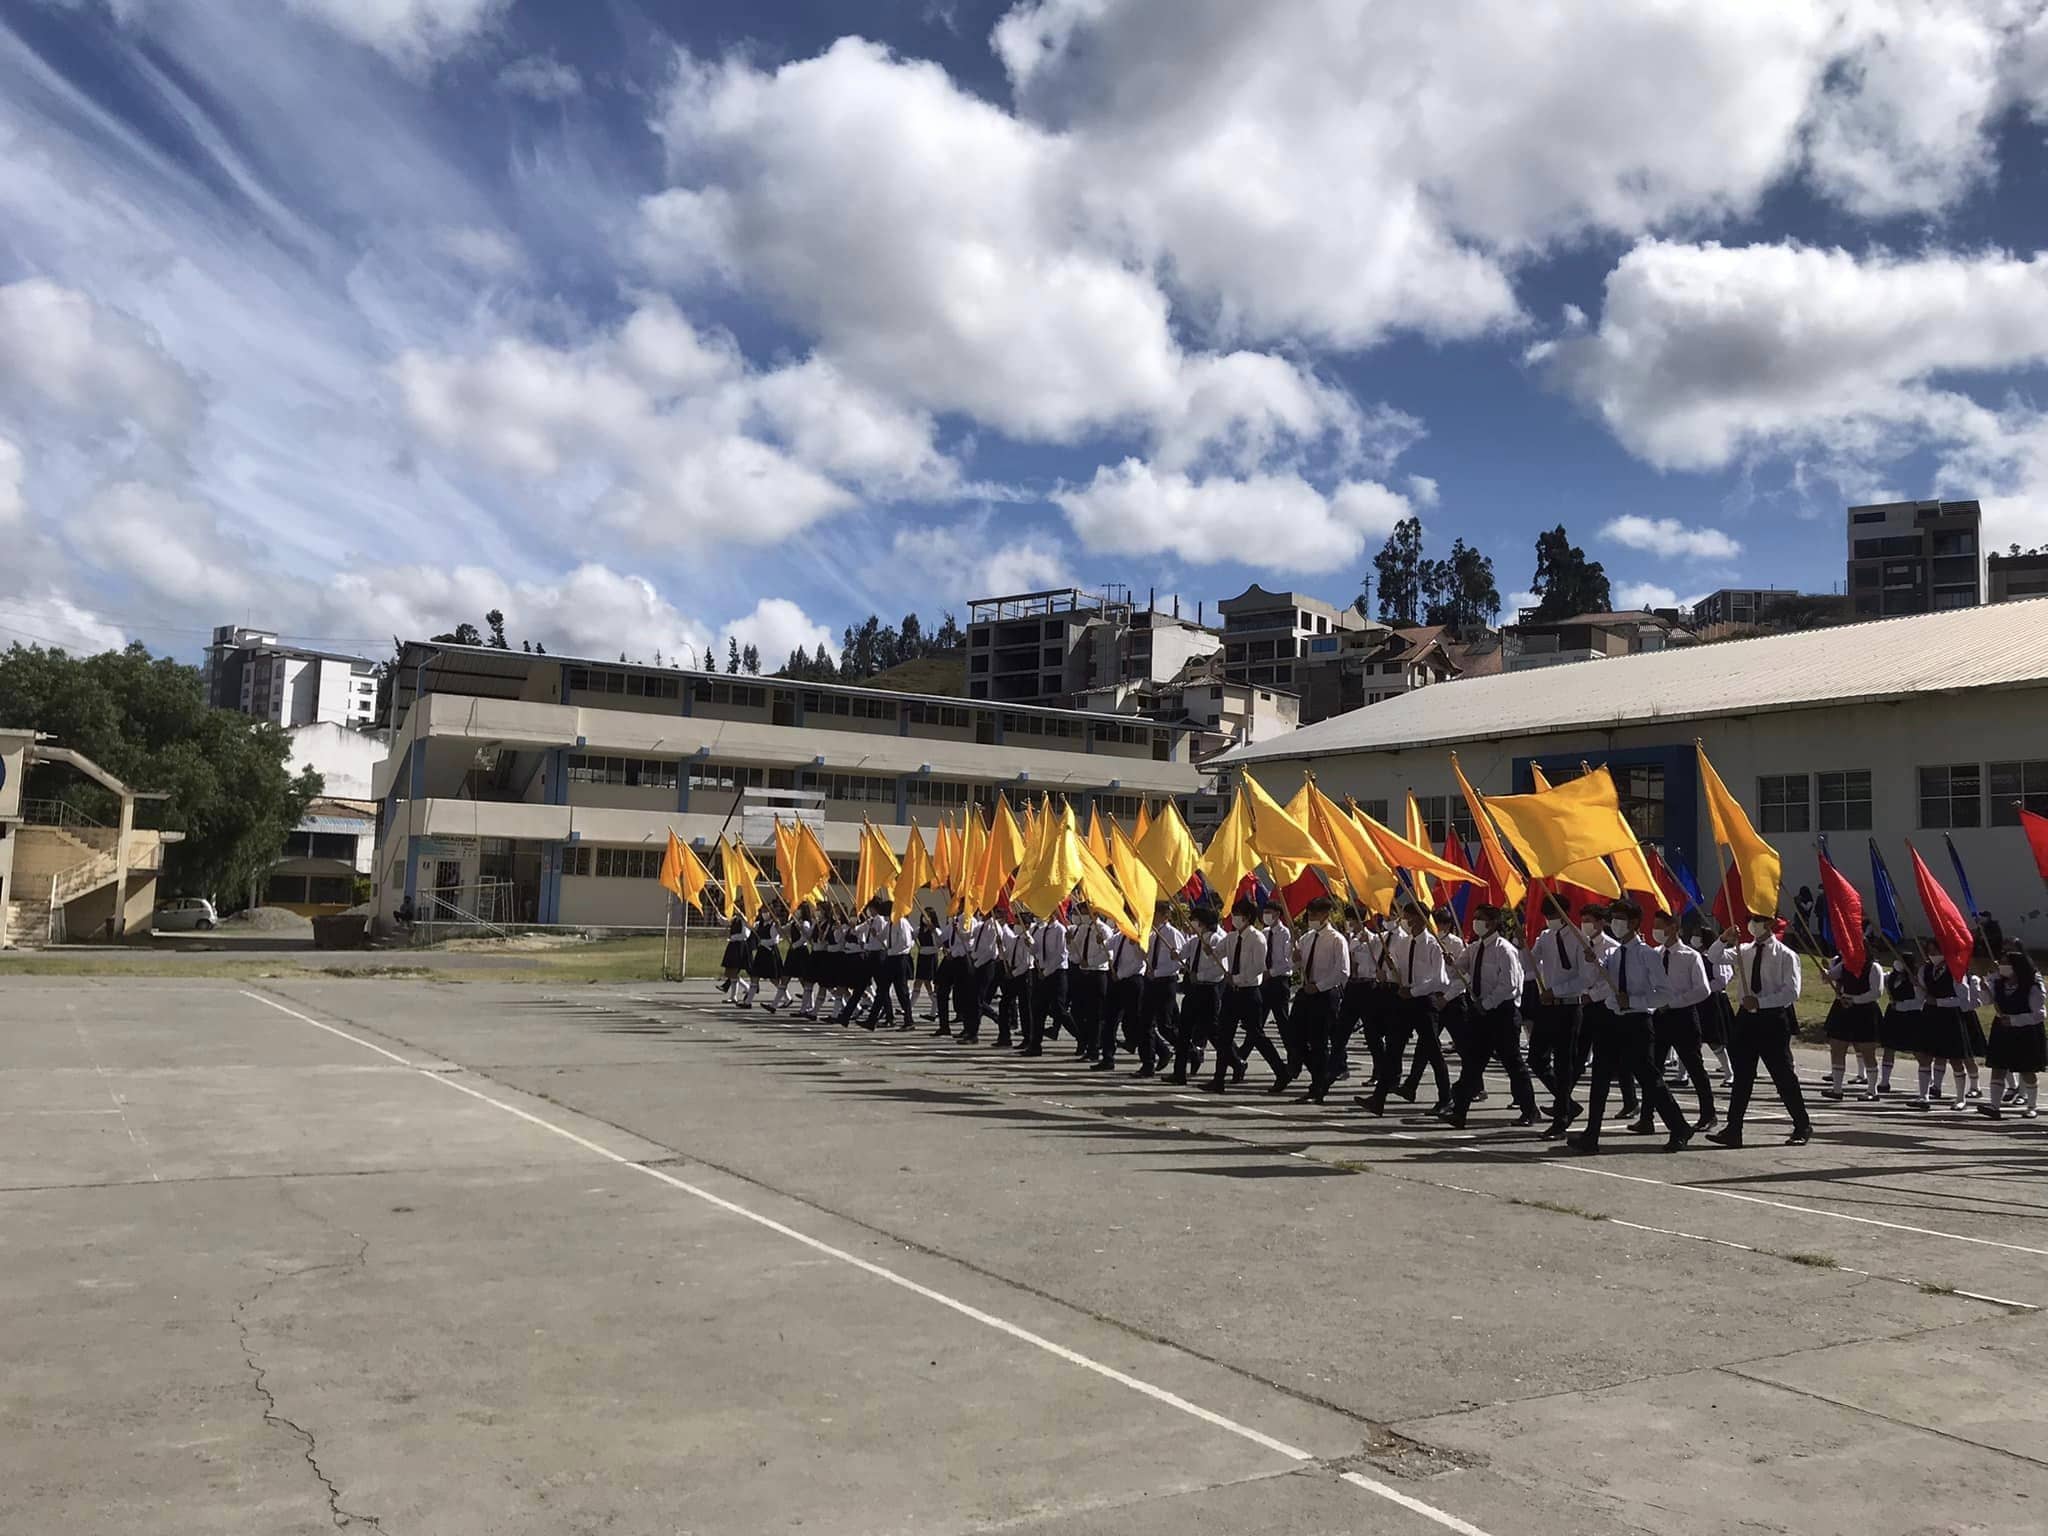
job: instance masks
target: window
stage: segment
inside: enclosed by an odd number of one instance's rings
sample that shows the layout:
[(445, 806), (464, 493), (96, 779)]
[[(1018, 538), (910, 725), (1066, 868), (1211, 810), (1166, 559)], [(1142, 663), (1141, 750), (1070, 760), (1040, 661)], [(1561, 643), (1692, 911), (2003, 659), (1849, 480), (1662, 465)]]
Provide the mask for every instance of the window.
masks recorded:
[(671, 760), (648, 759), (588, 754), (571, 754), (566, 760), (566, 779), (571, 783), (608, 784), (639, 788), (674, 790), (678, 785), (678, 764)]
[[(1821, 772), (1816, 777), (1819, 830), (1823, 832), (1852, 831), (1869, 831), (1872, 826), (1871, 775), (1866, 769), (1835, 772)], [(2044, 778), (2044, 789), (2048, 789), (2048, 778)]]
[(1810, 782), (1808, 774), (1759, 776), (1758, 798), (1762, 832), (1808, 832), (1811, 827)]
[(1371, 799), (1357, 802), (1358, 809), (1371, 818), (1383, 824), (1387, 824), (1389, 812), (1389, 802), (1384, 799)]
[(1878, 559), (1901, 556), (1914, 556), (1922, 553), (1922, 543), (1918, 534), (1855, 540), (1854, 559)]
[(1988, 768), (1990, 801), (1990, 825), (2010, 826), (2019, 824), (2019, 801), (2027, 811), (2048, 816), (2048, 759), (1991, 763)]
[(910, 723), (965, 729), (971, 724), (970, 712), (966, 707), (914, 701), (905, 705)]
[(1859, 524), (1883, 523), (1887, 515), (1882, 509), (1853, 512), (1851, 516), (1852, 523)]
[(1977, 764), (1919, 768), (1920, 826), (1925, 829), (1946, 829), (1982, 825), (1981, 775)]
[(805, 775), (805, 787), (824, 793), (828, 799), (857, 802), (896, 804), (896, 781), (893, 777), (837, 773), (813, 773)]
[(1943, 532), (1937, 531), (1932, 536), (1932, 552), (1935, 557), (1973, 556), (1978, 552), (1975, 533), (1966, 530)]
[(1002, 716), (1002, 728), (1007, 736), (1034, 736), (1070, 739), (1080, 736), (1082, 723), (1072, 720), (1048, 716), (1007, 713)]
[(751, 767), (692, 760), (689, 764), (689, 785), (692, 791), (733, 790), (768, 787), (790, 788), (788, 772), (781, 773), (784, 783), (774, 783), (776, 775), (758, 766)]
[(564, 876), (630, 879), (653, 879), (658, 877), (664, 849), (649, 847), (618, 848), (577, 845), (563, 849), (562, 872)]
[(765, 687), (735, 683), (706, 681), (697, 683), (692, 696), (697, 703), (750, 708), (764, 708), (767, 701), (767, 691)]

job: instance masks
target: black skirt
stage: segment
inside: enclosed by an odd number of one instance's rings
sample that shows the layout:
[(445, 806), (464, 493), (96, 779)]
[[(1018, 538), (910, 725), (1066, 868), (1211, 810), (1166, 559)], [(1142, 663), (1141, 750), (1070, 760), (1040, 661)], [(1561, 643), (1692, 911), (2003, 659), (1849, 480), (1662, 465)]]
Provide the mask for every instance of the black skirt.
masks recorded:
[(932, 982), (936, 978), (939, 961), (939, 957), (936, 951), (919, 950), (913, 978), (920, 982)]
[(1994, 1021), (1990, 1031), (1985, 1059), (1989, 1067), (1996, 1073), (2038, 1073), (2048, 1069), (2048, 1031), (2035, 1021), (2009, 1022), (2002, 1018)]
[(1734, 1015), (1733, 1007), (1725, 990), (1713, 992), (1706, 1003), (1698, 1009), (1701, 1037), (1704, 1045), (1726, 1050)]
[(1974, 1010), (1965, 1010), (1962, 1014), (1962, 1019), (1970, 1045), (1972, 1055), (1980, 1060), (1986, 1057), (1988, 1049), (1988, 1039), (1979, 1016)]
[(1961, 1010), (1931, 1006), (1922, 1009), (1920, 1017), (1922, 1021), (1920, 1052), (1938, 1060), (1956, 1060), (1972, 1055), (1969, 1037)]
[(781, 957), (777, 949), (770, 943), (761, 943), (754, 946), (749, 968), (751, 976), (757, 980), (774, 980), (780, 977), (782, 969)]
[(745, 967), (747, 960), (747, 942), (737, 939), (730, 939), (726, 945), (722, 956), (721, 969), (727, 971), (737, 971)]
[(1903, 1009), (1895, 1004), (1885, 1010), (1880, 1020), (1878, 1038), (1884, 1048), (1895, 1053), (1917, 1053), (1924, 1037), (1923, 1016), (1926, 1010), (1921, 1008)]
[(1879, 1011), (1876, 1002), (1854, 1003), (1839, 999), (1828, 1015), (1826, 1034), (1829, 1041), (1850, 1044), (1874, 1043), (1879, 1039), (1880, 1029)]
[(807, 945), (795, 944), (790, 949), (786, 958), (786, 971), (791, 979), (801, 983), (807, 983), (813, 979), (811, 964), (811, 953)]

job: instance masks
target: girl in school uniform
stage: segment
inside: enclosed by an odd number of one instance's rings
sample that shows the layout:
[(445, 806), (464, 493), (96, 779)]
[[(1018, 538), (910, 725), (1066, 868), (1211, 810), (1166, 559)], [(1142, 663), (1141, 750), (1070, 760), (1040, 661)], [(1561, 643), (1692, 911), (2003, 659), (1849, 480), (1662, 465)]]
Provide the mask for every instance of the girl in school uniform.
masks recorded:
[(809, 1016), (815, 1016), (815, 981), (811, 958), (811, 946), (816, 926), (814, 909), (809, 901), (800, 903), (789, 924), (789, 948), (785, 960), (784, 991), (778, 994), (776, 1007), (785, 1005), (788, 991), (795, 991), (798, 1016), (806, 1016), (805, 1009), (811, 1009)]
[[(1880, 1061), (1879, 1094), (1888, 1093), (1895, 1059), (1900, 1054), (1918, 1056), (1923, 1028), (1921, 1016), (1923, 1004), (1915, 968), (1903, 954), (1896, 954), (1884, 982), (1886, 1001), (1879, 1025)], [(1923, 1057), (1918, 1072), (1917, 1096), (1908, 1106), (1917, 1110), (1928, 1110), (1929, 1065)]]
[(928, 906), (922, 910), (915, 933), (915, 962), (910, 993), (910, 1006), (914, 1011), (920, 990), (926, 998), (927, 1020), (936, 1019), (937, 1000), (936, 989), (939, 960), (939, 926), (935, 912)]
[(1944, 1072), (1954, 1070), (1956, 1095), (1950, 1109), (1960, 1111), (1967, 1107), (1968, 1090), (1973, 1090), (1976, 1071), (1965, 1014), (1971, 995), (1969, 975), (1959, 983), (1952, 975), (1937, 943), (1931, 938), (1924, 941), (1925, 963), (1918, 978), (1923, 1004), (1921, 1013), (1922, 1035), (1920, 1062), (1930, 1074), (1930, 1101), (1943, 1099)]
[(1994, 1119), (2003, 1118), (2002, 1102), (2008, 1082), (2016, 1082), (2020, 1091), (2019, 1112), (2024, 1119), (2038, 1117), (2038, 1075), (2048, 1068), (2048, 1007), (2042, 983), (2024, 949), (2015, 942), (2007, 946), (1991, 985), (1995, 1016), (1988, 1034), (1986, 1058), (1992, 1072), (1992, 1090), (1988, 1099), (1977, 1106), (1980, 1113)]
[(1845, 957), (1839, 956), (1829, 965), (1827, 976), (1837, 995), (1825, 1025), (1831, 1061), (1829, 1081), (1822, 1091), (1825, 1098), (1843, 1099), (1846, 1059), (1852, 1050), (1861, 1064), (1865, 1088), (1861, 1096), (1869, 1102), (1877, 1099), (1877, 1045), (1880, 1031), (1879, 1000), (1884, 994), (1884, 976), (1866, 951), (1863, 969), (1852, 972)]
[(750, 1006), (750, 995), (742, 974), (748, 963), (752, 930), (742, 913), (735, 911), (730, 921), (727, 941), (721, 961), (723, 976), (720, 989), (727, 993), (729, 1000), (741, 1006)]
[[(762, 910), (752, 935), (748, 966), (752, 994), (759, 995), (764, 981), (779, 981), (782, 973), (781, 945), (783, 920), (786, 914), (778, 901)], [(772, 1012), (777, 1003), (771, 1001), (763, 1005)]]
[(1698, 1010), (1703, 1045), (1712, 1053), (1721, 1070), (1721, 1087), (1732, 1086), (1733, 1072), (1728, 1043), (1735, 1014), (1727, 992), (1734, 975), (1733, 960), (1726, 947), (1709, 928), (1695, 918), (1686, 938), (1701, 954), (1710, 990), (1710, 997)]

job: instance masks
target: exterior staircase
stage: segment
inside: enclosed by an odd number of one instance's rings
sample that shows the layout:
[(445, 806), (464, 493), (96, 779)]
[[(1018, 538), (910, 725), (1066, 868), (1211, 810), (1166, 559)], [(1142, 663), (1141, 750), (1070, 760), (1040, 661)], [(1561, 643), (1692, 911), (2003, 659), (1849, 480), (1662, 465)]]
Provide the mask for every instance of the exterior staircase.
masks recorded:
[(50, 905), (46, 899), (11, 901), (8, 905), (7, 939), (10, 947), (21, 948), (38, 948), (49, 941)]
[[(25, 894), (10, 901), (6, 935), (8, 946), (27, 949), (67, 941), (65, 914), (69, 905), (116, 881), (120, 868), (114, 846), (121, 834), (111, 829), (71, 822), (63, 826), (31, 823), (21, 828), (14, 888)], [(33, 848), (34, 871), (23, 877), (24, 852)]]

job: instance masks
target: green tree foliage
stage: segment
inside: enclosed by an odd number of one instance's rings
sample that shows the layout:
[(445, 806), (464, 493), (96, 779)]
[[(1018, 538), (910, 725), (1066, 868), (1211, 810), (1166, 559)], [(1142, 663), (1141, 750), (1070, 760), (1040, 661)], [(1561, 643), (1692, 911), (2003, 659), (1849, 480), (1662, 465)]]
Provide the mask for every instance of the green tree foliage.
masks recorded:
[[(138, 806), (138, 824), (186, 835), (166, 851), (165, 884), (171, 894), (203, 894), (235, 906), (275, 860), (322, 782), (315, 771), (288, 772), (289, 737), (278, 727), (205, 705), (199, 669), (150, 655), (140, 644), (90, 657), (16, 644), (0, 656), (0, 720), (33, 728), (82, 753), (137, 790), (167, 792), (169, 799)], [(111, 794), (59, 765), (44, 764), (27, 787), (31, 796), (64, 798), (110, 825), (119, 813)]]
[(1554, 622), (1583, 613), (1610, 611), (1612, 600), (1608, 579), (1600, 562), (1588, 560), (1582, 548), (1571, 544), (1564, 526), (1560, 525), (1536, 536), (1536, 569), (1530, 588), (1540, 599), (1530, 618), (1536, 622)]
[(1378, 615), (1381, 621), (1394, 625), (1411, 626), (1419, 622), (1423, 610), (1426, 561), (1423, 556), (1422, 525), (1419, 518), (1411, 516), (1398, 522), (1374, 561), (1379, 597)]
[(1456, 538), (1447, 559), (1424, 562), (1423, 583), (1424, 623), (1444, 625), (1459, 633), (1473, 632), (1497, 619), (1501, 603), (1490, 558)]

